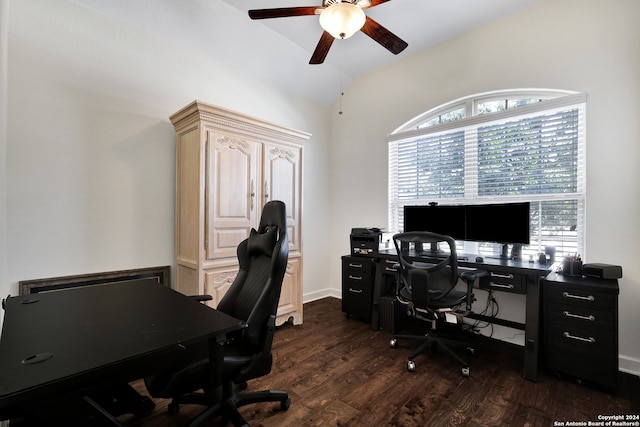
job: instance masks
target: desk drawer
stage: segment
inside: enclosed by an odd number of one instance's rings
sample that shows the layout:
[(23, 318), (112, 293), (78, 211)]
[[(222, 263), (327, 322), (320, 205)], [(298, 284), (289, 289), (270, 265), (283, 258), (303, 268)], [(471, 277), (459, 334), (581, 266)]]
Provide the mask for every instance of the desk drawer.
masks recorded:
[(547, 352), (546, 363), (548, 369), (575, 377), (581, 379), (595, 382), (605, 386), (615, 388), (617, 383), (618, 367), (617, 356), (610, 351), (595, 351), (590, 347), (588, 343), (575, 345), (573, 342), (554, 347), (552, 351)]
[(358, 282), (363, 282), (370, 283), (372, 279), (372, 261), (367, 259), (360, 259), (356, 257), (350, 257), (343, 259), (343, 280), (352, 280)]
[(382, 274), (393, 275), (395, 276), (398, 272), (398, 271), (394, 266), (398, 264), (398, 261), (394, 260), (386, 259), (382, 259), (379, 265), (381, 269), (382, 267)]
[(611, 350), (617, 348), (615, 335), (617, 331), (605, 331), (594, 329), (573, 327), (565, 325), (558, 325), (547, 331), (547, 344), (546, 355), (547, 367), (552, 370), (562, 372), (579, 378), (597, 382), (609, 386), (615, 386), (616, 377), (618, 369), (617, 352)]
[(346, 292), (346, 295), (343, 295), (343, 298), (357, 298), (361, 300), (370, 302), (372, 295), (371, 283), (364, 283), (360, 281), (354, 280), (344, 280), (343, 283), (343, 293)]
[(551, 301), (558, 301), (565, 304), (578, 305), (582, 307), (589, 307), (597, 309), (610, 310), (615, 307), (617, 300), (617, 295), (610, 293), (595, 291), (591, 289), (585, 289), (578, 286), (560, 286), (548, 285), (546, 289), (547, 295), (547, 299)]
[(519, 293), (526, 294), (526, 279), (524, 275), (510, 273), (489, 271), (489, 276), (480, 279), (479, 287), (485, 289), (489, 289), (507, 292)]
[(593, 354), (605, 354), (610, 355), (614, 354), (611, 350), (616, 344), (615, 330), (604, 330), (585, 327), (580, 327), (568, 324), (559, 324), (547, 329), (548, 338), (547, 342), (550, 347), (561, 354), (565, 354), (569, 351), (579, 351), (583, 357)]
[(585, 307), (578, 305), (573, 305), (555, 301), (548, 301), (547, 314), (550, 325), (565, 325), (573, 327), (594, 328), (613, 332), (615, 329), (615, 323), (617, 320), (615, 314), (612, 310), (601, 310), (590, 307)]

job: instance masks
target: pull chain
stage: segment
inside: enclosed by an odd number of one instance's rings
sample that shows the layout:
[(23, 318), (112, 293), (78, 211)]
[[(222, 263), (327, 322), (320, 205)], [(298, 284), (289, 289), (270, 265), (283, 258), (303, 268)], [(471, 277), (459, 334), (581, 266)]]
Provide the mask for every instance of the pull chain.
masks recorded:
[(344, 40), (341, 40), (340, 47), (340, 58), (339, 81), (339, 89), (340, 93), (339, 98), (339, 109), (338, 114), (341, 115), (343, 114), (342, 105), (342, 100), (344, 95), (343, 86), (342, 75), (343, 77), (344, 57)]

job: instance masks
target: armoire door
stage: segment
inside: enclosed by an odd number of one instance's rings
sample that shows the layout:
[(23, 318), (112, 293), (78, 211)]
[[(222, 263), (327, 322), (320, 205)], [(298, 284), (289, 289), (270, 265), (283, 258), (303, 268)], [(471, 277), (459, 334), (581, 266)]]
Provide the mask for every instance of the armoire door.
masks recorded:
[(206, 189), (205, 226), (206, 233), (205, 250), (205, 260), (235, 257), (238, 244), (249, 236), (251, 228), (257, 225), (262, 205), (262, 185), (260, 175), (261, 144), (239, 137), (214, 131), (207, 131)]
[(300, 251), (301, 245), (300, 239), (301, 235), (300, 228), (301, 220), (300, 216), (301, 196), (301, 172), (300, 168), (301, 160), (301, 148), (287, 145), (271, 144), (264, 144), (264, 202), (271, 200), (281, 200), (287, 207), (287, 220), (289, 244), (289, 251)]

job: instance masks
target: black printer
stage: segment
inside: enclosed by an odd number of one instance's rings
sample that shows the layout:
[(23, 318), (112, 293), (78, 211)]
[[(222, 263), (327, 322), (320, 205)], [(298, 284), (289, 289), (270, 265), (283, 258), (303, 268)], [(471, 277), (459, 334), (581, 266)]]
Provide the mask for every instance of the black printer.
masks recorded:
[(377, 228), (352, 228), (350, 236), (351, 250), (351, 255), (365, 255), (378, 252), (379, 245), (382, 237), (382, 231)]

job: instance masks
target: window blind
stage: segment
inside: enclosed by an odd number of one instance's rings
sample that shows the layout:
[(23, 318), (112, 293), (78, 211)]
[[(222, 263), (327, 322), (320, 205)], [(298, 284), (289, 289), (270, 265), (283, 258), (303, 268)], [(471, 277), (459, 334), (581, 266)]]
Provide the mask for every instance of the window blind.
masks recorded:
[(402, 213), (404, 205), (433, 203), (448, 204), (496, 203), (514, 201), (531, 201), (531, 243), (525, 251), (534, 254), (544, 250), (544, 246), (555, 246), (558, 255), (584, 253), (583, 232), (584, 228), (585, 176), (584, 134), (585, 122), (586, 94), (565, 96), (500, 112), (464, 118), (456, 122), (397, 133), (389, 137), (389, 230), (402, 230)]
[(478, 157), (478, 184), (479, 196), (500, 196), (530, 194), (576, 193), (578, 178), (578, 108), (574, 108), (547, 114), (535, 115), (505, 122), (494, 123), (479, 127), (477, 133)]

